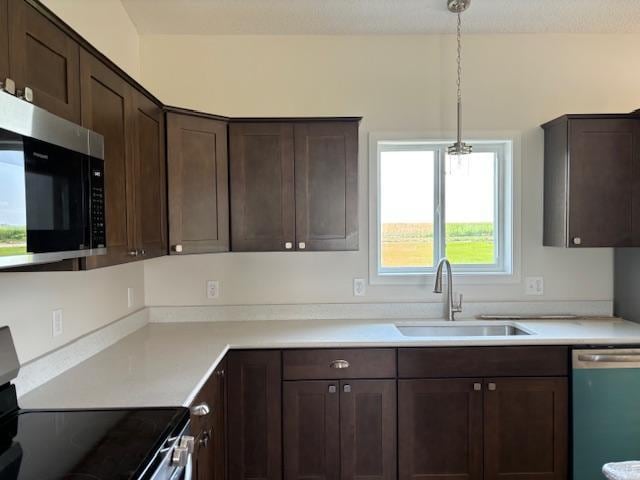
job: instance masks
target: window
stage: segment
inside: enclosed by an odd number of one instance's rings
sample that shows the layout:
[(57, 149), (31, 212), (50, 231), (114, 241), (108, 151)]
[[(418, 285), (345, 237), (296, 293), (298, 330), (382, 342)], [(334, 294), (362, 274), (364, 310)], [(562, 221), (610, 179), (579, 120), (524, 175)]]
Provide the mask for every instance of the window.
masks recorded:
[(445, 255), (450, 261), (456, 274), (497, 274), (510, 275), (513, 269), (512, 226), (512, 140), (488, 140), (472, 142), (474, 153), (464, 156), (450, 156), (445, 152), (450, 141), (391, 140), (377, 139), (371, 145), (376, 149), (375, 176), (376, 236), (375, 260), (377, 277), (434, 273), (436, 262)]

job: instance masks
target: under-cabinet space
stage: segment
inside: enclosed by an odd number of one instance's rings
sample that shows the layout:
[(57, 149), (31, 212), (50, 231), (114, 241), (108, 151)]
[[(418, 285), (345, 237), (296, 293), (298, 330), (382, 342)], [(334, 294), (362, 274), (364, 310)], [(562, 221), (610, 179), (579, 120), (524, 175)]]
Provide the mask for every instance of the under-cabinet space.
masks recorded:
[(229, 250), (229, 216), (227, 122), (188, 114), (169, 112), (167, 116), (168, 186), (170, 254), (178, 254), (223, 252)]

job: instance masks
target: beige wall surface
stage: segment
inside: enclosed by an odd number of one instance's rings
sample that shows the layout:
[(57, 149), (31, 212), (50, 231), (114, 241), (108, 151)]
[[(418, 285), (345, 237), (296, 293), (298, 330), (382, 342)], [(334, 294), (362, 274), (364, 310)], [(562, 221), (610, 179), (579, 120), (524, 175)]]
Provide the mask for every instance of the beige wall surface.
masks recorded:
[[(90, 272), (12, 273), (0, 273), (0, 325), (10, 325), (21, 363), (28, 361), (122, 317), (144, 305), (144, 266), (139, 264), (102, 269)], [(44, 0), (44, 4), (132, 76), (139, 77), (139, 36), (119, 0), (80, 1), (76, 0)], [(63, 308), (63, 334), (54, 338), (52, 334), (52, 310)], [(134, 304), (132, 308), (127, 307), (127, 287), (134, 287)]]
[[(368, 136), (370, 132), (432, 132), (455, 128), (455, 45), (452, 36), (159, 36), (141, 36), (142, 82), (166, 103), (232, 116), (277, 116), (362, 115), (360, 142), (360, 252), (335, 253), (233, 253), (152, 260), (145, 264), (146, 304), (151, 305), (173, 305), (438, 300), (431, 292), (430, 280), (421, 286), (368, 286), (366, 297), (352, 297), (352, 278), (368, 276)], [(612, 298), (612, 251), (608, 249), (571, 250), (542, 247), (542, 202), (543, 134), (538, 125), (563, 113), (630, 111), (640, 106), (640, 79), (639, 35), (477, 35), (464, 38), (464, 77), (465, 127), (470, 131), (515, 131), (522, 136), (521, 280), (517, 283), (460, 286), (468, 300), (608, 300)], [(525, 297), (523, 277), (544, 275), (545, 296)], [(205, 280), (222, 280), (220, 299), (206, 300)]]
[(134, 25), (129, 17), (120, 0), (42, 0), (44, 4), (100, 51), (135, 79), (139, 80), (140, 76), (139, 45), (139, 37)]

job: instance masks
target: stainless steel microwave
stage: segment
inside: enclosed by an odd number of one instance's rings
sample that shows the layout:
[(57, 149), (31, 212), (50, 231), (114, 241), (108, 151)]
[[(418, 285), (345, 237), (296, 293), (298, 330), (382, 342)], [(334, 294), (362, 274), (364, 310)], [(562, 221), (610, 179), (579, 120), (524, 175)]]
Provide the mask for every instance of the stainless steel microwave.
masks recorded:
[(5, 268), (102, 254), (106, 253), (104, 171), (104, 144), (102, 136), (54, 115), (21, 99), (0, 91), (0, 268)]

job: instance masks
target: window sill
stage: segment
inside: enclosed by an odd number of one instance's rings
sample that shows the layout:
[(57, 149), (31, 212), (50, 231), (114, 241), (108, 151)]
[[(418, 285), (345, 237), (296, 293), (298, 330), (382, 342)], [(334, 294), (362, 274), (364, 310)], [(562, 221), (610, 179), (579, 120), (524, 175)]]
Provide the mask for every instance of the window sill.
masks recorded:
[[(516, 284), (520, 282), (520, 275), (516, 273), (496, 272), (475, 272), (453, 273), (453, 280), (456, 285), (493, 285)], [(405, 285), (409, 286), (422, 285), (432, 283), (435, 279), (435, 273), (415, 273), (409, 274), (375, 273), (370, 276), (369, 281), (371, 285)]]

